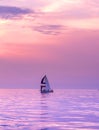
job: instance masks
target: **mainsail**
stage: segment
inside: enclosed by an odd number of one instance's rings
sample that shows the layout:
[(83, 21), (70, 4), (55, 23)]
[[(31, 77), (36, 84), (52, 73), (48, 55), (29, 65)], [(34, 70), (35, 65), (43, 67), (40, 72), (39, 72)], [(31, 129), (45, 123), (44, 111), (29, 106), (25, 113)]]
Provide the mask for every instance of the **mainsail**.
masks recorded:
[(42, 78), (41, 83), (41, 92), (52, 92), (52, 90), (51, 90), (49, 82), (46, 76), (46, 75)]

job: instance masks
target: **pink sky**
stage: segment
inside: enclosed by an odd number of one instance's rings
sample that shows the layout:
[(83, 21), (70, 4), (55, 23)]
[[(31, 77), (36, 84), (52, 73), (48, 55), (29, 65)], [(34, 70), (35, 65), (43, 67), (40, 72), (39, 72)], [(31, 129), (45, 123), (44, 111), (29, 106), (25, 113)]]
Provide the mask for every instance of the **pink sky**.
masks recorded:
[(10, 3), (8, 0), (0, 1), (0, 88), (6, 87), (7, 88), (39, 88), (40, 81), (43, 75), (47, 75), (53, 88), (99, 88), (99, 0), (38, 0), (29, 0), (28, 3), (27, 0), (10, 0)]

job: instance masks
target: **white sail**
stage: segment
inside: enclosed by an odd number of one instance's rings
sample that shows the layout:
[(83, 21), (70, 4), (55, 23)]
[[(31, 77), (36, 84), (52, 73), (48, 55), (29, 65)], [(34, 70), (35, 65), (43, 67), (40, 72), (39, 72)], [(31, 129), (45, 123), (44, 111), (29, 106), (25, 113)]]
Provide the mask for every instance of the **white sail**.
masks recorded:
[(46, 89), (47, 90), (51, 90), (49, 82), (47, 78), (48, 77), (45, 77)]

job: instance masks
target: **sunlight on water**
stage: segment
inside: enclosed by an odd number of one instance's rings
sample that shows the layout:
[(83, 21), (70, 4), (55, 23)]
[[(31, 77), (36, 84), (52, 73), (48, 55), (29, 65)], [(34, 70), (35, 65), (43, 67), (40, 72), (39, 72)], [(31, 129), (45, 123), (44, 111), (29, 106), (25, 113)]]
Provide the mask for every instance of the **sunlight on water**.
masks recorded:
[(25, 90), (17, 90), (15, 89), (3, 90), (1, 88), (0, 93), (0, 130), (99, 130), (99, 91), (97, 90), (66, 90), (64, 89), (60, 90), (58, 89), (54, 90), (54, 93), (46, 94), (42, 94), (37, 90), (33, 90), (29, 89)]

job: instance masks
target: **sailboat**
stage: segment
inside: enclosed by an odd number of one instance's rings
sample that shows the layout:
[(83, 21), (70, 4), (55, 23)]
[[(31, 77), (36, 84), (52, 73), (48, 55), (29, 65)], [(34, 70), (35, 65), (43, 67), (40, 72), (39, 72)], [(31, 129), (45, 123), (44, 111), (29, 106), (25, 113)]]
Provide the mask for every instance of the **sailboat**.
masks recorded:
[(49, 93), (54, 91), (50, 88), (50, 85), (46, 75), (42, 78), (41, 82), (40, 91), (42, 93)]

